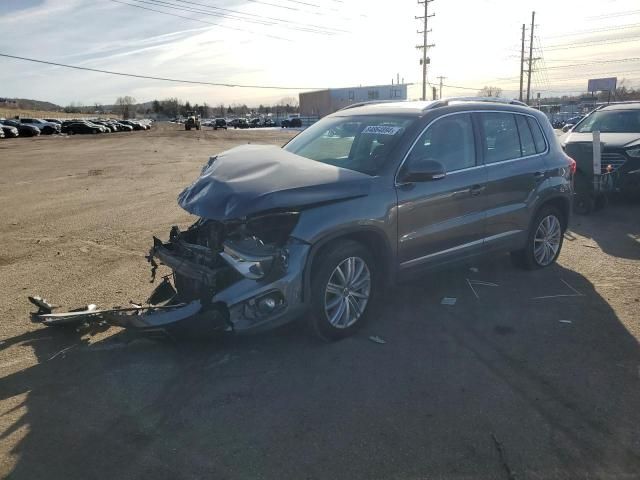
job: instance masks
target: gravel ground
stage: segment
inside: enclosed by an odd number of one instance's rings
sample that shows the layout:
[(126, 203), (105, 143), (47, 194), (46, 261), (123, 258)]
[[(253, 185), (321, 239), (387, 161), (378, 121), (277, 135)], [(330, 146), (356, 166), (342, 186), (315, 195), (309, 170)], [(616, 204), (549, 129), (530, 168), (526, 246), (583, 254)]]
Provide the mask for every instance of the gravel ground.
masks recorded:
[[(313, 340), (301, 322), (264, 335), (218, 339), (208, 342), (153, 340), (113, 329), (89, 335), (43, 328), (29, 322), (27, 294), (40, 294), (69, 308), (91, 302), (105, 307), (144, 299), (153, 287), (145, 257), (153, 234), (165, 239), (172, 224), (186, 226), (194, 219), (177, 207), (176, 196), (195, 177), (208, 156), (242, 142), (283, 144), (295, 133), (283, 131), (186, 131), (167, 123), (151, 131), (94, 136), (48, 137), (0, 141), (0, 286), (3, 315), (0, 326), (0, 477), (18, 479), (199, 479), (203, 478), (492, 479), (640, 478), (640, 205), (614, 204), (590, 217), (575, 217), (557, 266), (542, 271), (524, 272), (512, 268), (508, 256), (479, 261), (391, 288), (382, 308), (356, 336), (330, 345)], [(474, 284), (478, 299), (468, 285), (475, 280), (494, 283), (496, 287)], [(453, 307), (439, 304), (444, 296), (458, 298)], [(370, 335), (385, 339), (384, 345), (369, 341)]]

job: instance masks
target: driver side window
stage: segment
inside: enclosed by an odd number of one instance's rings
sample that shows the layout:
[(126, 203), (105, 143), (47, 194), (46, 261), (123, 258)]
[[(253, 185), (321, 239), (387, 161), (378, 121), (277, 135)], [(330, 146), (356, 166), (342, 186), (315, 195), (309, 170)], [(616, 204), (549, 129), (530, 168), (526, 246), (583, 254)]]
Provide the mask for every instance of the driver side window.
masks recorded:
[(467, 113), (448, 116), (437, 120), (423, 133), (414, 146), (407, 160), (410, 166), (413, 161), (432, 160), (440, 162), (445, 168), (447, 172), (451, 172), (476, 166), (475, 144), (471, 114)]

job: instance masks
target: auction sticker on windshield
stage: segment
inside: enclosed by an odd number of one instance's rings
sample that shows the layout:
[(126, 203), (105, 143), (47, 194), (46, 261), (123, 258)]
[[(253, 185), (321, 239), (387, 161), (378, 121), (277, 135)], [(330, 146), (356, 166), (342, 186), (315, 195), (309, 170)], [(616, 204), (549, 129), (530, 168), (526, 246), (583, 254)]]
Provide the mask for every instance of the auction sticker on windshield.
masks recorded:
[(402, 127), (382, 126), (368, 126), (361, 132), (364, 134), (374, 134), (391, 135), (395, 135), (399, 131), (400, 131)]

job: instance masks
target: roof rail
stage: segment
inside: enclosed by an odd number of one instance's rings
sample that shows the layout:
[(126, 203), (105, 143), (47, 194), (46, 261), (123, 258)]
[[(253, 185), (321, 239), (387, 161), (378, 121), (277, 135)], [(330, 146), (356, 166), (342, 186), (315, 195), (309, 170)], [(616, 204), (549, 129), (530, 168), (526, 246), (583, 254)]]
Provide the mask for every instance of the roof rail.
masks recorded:
[(499, 97), (453, 97), (449, 98), (443, 99), (429, 106), (428, 108), (435, 108), (449, 105), (452, 102), (480, 102), (499, 103), (515, 105), (524, 106), (529, 106), (525, 103), (514, 99), (503, 98)]
[(397, 103), (402, 102), (407, 100), (372, 100), (374, 101), (370, 101), (360, 102), (354, 103), (341, 108), (336, 111), (341, 111), (350, 109), (363, 106), (379, 104), (388, 103)]

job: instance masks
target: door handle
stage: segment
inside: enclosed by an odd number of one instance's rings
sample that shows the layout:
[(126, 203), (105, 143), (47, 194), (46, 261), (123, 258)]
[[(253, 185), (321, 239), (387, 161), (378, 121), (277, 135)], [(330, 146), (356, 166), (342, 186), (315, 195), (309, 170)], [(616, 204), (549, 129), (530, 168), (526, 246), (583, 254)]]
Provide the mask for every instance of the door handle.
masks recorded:
[(472, 196), (476, 196), (483, 192), (484, 191), (486, 187), (483, 185), (474, 185), (470, 188), (470, 192)]

